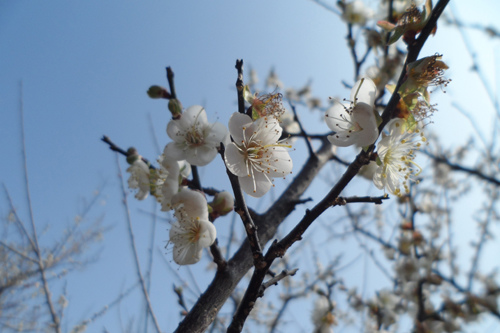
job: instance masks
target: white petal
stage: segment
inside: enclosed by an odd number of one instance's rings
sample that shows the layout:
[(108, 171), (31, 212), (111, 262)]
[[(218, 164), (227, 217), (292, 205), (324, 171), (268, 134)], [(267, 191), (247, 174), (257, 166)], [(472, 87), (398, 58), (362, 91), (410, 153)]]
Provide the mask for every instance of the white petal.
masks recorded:
[(373, 144), (378, 137), (378, 130), (374, 113), (373, 114), (373, 109), (370, 105), (363, 103), (358, 103), (354, 108), (352, 112), (352, 120), (357, 123), (362, 129), (359, 133), (359, 137), (356, 144), (363, 147)]
[(161, 189), (162, 197), (161, 206), (161, 210), (164, 211), (168, 211), (172, 209), (173, 207), (171, 203), (171, 200), (174, 195), (178, 192), (179, 186), (179, 182), (178, 178), (176, 178), (168, 177), (164, 182)]
[(334, 145), (340, 147), (347, 147), (352, 145), (356, 143), (353, 139), (353, 137), (356, 138), (356, 134), (352, 135), (348, 137), (344, 136), (341, 136), (337, 134), (333, 134), (335, 135), (330, 135), (327, 137), (330, 142)]
[(207, 115), (205, 109), (201, 106), (197, 105), (193, 105), (184, 111), (181, 117), (181, 119), (183, 118), (188, 120), (189, 124), (197, 124), (203, 126), (207, 124), (208, 124)]
[(182, 147), (182, 145), (176, 142), (171, 142), (167, 144), (167, 145), (164, 149), (163, 155), (164, 153), (165, 157), (165, 158), (178, 161), (180, 160), (184, 160), (186, 155), (185, 150), (187, 150)]
[(280, 138), (282, 133), (282, 129), (278, 122), (276, 118), (272, 117), (270, 118), (265, 117), (255, 120), (253, 128), (246, 129), (246, 135), (247, 141), (251, 136), (254, 141), (260, 142), (263, 145), (271, 144), (275, 144)]
[(202, 255), (203, 248), (199, 248), (198, 246), (193, 245), (187, 246), (184, 244), (179, 244), (175, 243), (173, 251), (173, 258), (176, 263), (180, 265), (189, 265), (197, 263), (201, 259)]
[(175, 142), (181, 142), (185, 141), (185, 134), (186, 130), (190, 127), (187, 121), (188, 120), (184, 120), (178, 119), (177, 120), (171, 119), (167, 125), (167, 133), (170, 138)]
[(216, 148), (205, 145), (195, 147), (191, 147), (184, 152), (184, 159), (188, 162), (193, 165), (200, 166), (204, 166), (208, 164), (216, 158), (217, 152)]
[(335, 101), (333, 105), (326, 111), (325, 116), (325, 121), (328, 127), (333, 131), (337, 132), (349, 127), (349, 123), (344, 119), (350, 120), (350, 114), (346, 110), (349, 106), (349, 104), (342, 104), (336, 101)]
[(189, 177), (189, 176), (191, 173), (191, 164), (184, 160), (177, 162), (179, 166), (180, 171), (180, 175), (185, 178)]
[(373, 179), (373, 181), (375, 186), (379, 189), (383, 189), (384, 187), (385, 186), (383, 180), (385, 179), (382, 177), (383, 167), (381, 166), (380, 165), (374, 174)]
[(211, 146), (216, 147), (220, 147), (220, 143), (223, 142), (227, 141), (228, 133), (228, 131), (224, 125), (218, 122), (217, 122), (209, 126), (209, 131), (206, 136), (205, 141), (205, 142)]
[(171, 201), (172, 205), (176, 206), (182, 204), (185, 210), (189, 217), (194, 218), (198, 218), (201, 220), (208, 220), (208, 209), (206, 200), (204, 196), (199, 192), (185, 188), (182, 188), (181, 191), (173, 196)]
[(240, 185), (245, 192), (249, 195), (253, 197), (261, 197), (271, 189), (272, 183), (266, 178), (264, 174), (260, 173), (255, 173), (254, 177), (245, 176), (243, 177), (239, 177)]
[(168, 171), (169, 176), (171, 173), (173, 177), (178, 177), (180, 170), (178, 162), (174, 159), (167, 156), (163, 155), (160, 159), (161, 166), (167, 171)]
[(199, 221), (201, 229), (200, 232), (201, 233), (200, 237), (198, 241), (199, 246), (203, 247), (207, 247), (211, 246), (214, 242), (216, 238), (216, 229), (214, 225), (210, 222), (208, 220), (206, 221)]
[(377, 90), (376, 86), (372, 80), (368, 77), (364, 77), (357, 81), (352, 89), (350, 98), (352, 102), (358, 103), (363, 102), (373, 107), (375, 100), (377, 94)]
[(239, 113), (233, 113), (230, 118), (229, 121), (228, 126), (231, 136), (236, 143), (241, 144), (242, 141), (243, 143), (243, 127), (249, 127), (253, 124), (252, 120), (248, 115)]
[(291, 159), (287, 149), (283, 147), (274, 147), (272, 153), (272, 164), (274, 168), (270, 170), (269, 176), (274, 177), (284, 177), (292, 172), (293, 164), (292, 159)]
[(244, 156), (240, 152), (238, 148), (235, 143), (229, 143), (225, 150), (225, 162), (227, 167), (233, 174), (237, 176), (244, 177), (248, 176), (248, 171), (246, 167)]

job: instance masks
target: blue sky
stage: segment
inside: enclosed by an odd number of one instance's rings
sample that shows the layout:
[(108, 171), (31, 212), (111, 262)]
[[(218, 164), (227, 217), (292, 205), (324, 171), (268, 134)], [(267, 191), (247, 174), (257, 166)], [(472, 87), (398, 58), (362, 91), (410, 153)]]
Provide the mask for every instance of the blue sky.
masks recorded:
[[(50, 226), (41, 242), (50, 243), (81, 209), (84, 197), (89, 198), (104, 182), (103, 197), (91, 218), (103, 217), (104, 225), (113, 227), (97, 247), (101, 259), (84, 270), (68, 275), (70, 298), (69, 325), (73, 324), (112, 300), (135, 279), (120, 201), (115, 157), (99, 139), (105, 134), (122, 147), (135, 146), (142, 155), (154, 160), (158, 153), (153, 143), (153, 133), (157, 136), (161, 149), (167, 142), (165, 128), (169, 118), (165, 102), (149, 99), (145, 92), (151, 84), (166, 85), (165, 66), (171, 66), (176, 74), (177, 93), (184, 106), (200, 104), (206, 107), (210, 120), (226, 123), (229, 115), (236, 110), (234, 84), (236, 79), (235, 60), (243, 57), (246, 66), (257, 70), (262, 84), (268, 71), (273, 67), (287, 87), (299, 88), (312, 78), (313, 94), (326, 102), (329, 96), (349, 96), (340, 81), (353, 82), (352, 62), (345, 44), (345, 26), (336, 15), (309, 1), (260, 1), (245, 2), (223, 1), (53, 1), (1, 0), (0, 5), (0, 129), (1, 140), (0, 155), (7, 158), (0, 166), (1, 180), (10, 191), (22, 217), (27, 218), (24, 196), (19, 116), (20, 82), (23, 82), (25, 128), (31, 191), (35, 216), (40, 229)], [(431, 38), (421, 55), (443, 54), (454, 80), (444, 97), (436, 91), (436, 96), (444, 111), (435, 116), (434, 123), (449, 123), (451, 118), (461, 132), (471, 127), (447, 105), (467, 91), (472, 97), (459, 100), (466, 108), (475, 112), (488, 108), (488, 102), (475, 75), (468, 70), (471, 64), (458, 34), (441, 25), (435, 38)], [(456, 11), (465, 21), (497, 25), (498, 5), (492, 0), (472, 5), (470, 1), (454, 0)], [(153, 278), (153, 301), (160, 313), (175, 305), (170, 291), (176, 275), (163, 267), (158, 255), (156, 261), (158, 268)], [(473, 42), (493, 88), (497, 70), (493, 62), (498, 58), (498, 44), (479, 34), (471, 34)], [(141, 254), (147, 251), (150, 220), (140, 209), (150, 212), (153, 208), (150, 201), (138, 203), (131, 200), (132, 214)], [(219, 175), (223, 164), (220, 160), (202, 171), (203, 185), (229, 189), (227, 180)], [(91, 331), (107, 328), (114, 332), (120, 320), (113, 309), (105, 318), (95, 323)], [(168, 236), (167, 223), (156, 226), (155, 246), (162, 250)], [(167, 332), (173, 329), (178, 320), (175, 310), (159, 320)], [(122, 319), (133, 315), (139, 320), (136, 308), (124, 301)], [(452, 131), (444, 138), (448, 144), (467, 139), (465, 134), (457, 138)], [(317, 124), (318, 114), (306, 114), (302, 116), (306, 124)], [(310, 128), (318, 132), (327, 131), (326, 125), (320, 124)], [(489, 117), (478, 125), (489, 133)], [(7, 215), (8, 206), (1, 204), (0, 214)], [(186, 274), (185, 269), (172, 266), (181, 275)], [(204, 272), (201, 265), (193, 271)], [(455, 81), (454, 74), (465, 79)], [(123, 170), (127, 167), (122, 158), (121, 165)], [(201, 287), (208, 282), (201, 278)], [(305, 331), (311, 328), (304, 322)]]

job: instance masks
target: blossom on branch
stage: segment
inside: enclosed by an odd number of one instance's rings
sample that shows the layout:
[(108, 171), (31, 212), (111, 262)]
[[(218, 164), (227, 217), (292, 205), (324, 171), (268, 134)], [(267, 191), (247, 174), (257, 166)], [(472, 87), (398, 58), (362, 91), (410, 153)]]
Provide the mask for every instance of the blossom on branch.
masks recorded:
[(208, 122), (206, 113), (204, 108), (198, 105), (194, 105), (185, 110), (179, 119), (172, 119), (167, 126), (167, 134), (173, 141), (168, 144), (164, 150), (164, 155), (168, 158), (178, 161), (185, 160), (192, 165), (203, 166), (211, 162), (217, 156), (217, 149), (220, 145), (220, 142), (224, 142), (227, 137), (227, 130), (222, 124), (217, 122), (212, 124)]
[(176, 263), (180, 265), (188, 265), (196, 263), (201, 259), (203, 248), (208, 247), (213, 244), (216, 238), (216, 228), (209, 220), (207, 203), (205, 197), (199, 192), (184, 188), (172, 198), (172, 204), (175, 208), (175, 216), (178, 220), (173, 223), (169, 233), (169, 242), (174, 243), (173, 254), (173, 258)]
[(421, 172), (420, 167), (413, 162), (415, 155), (415, 150), (419, 148), (426, 139), (421, 132), (417, 129), (411, 132), (407, 130), (404, 120), (398, 119), (393, 119), (388, 125), (389, 131), (389, 135), (385, 136), (378, 144), (378, 156), (380, 164), (374, 175), (373, 180), (376, 187), (380, 189), (384, 189), (390, 193), (399, 196), (403, 195), (402, 187), (406, 194), (409, 192), (409, 181)]
[(362, 147), (370, 145), (374, 143), (378, 136), (377, 122), (374, 109), (374, 105), (377, 89), (372, 80), (368, 78), (361, 78), (354, 86), (351, 91), (350, 104), (343, 104), (337, 101), (333, 106), (326, 111), (325, 118), (326, 125), (336, 133), (328, 136), (329, 141), (336, 146), (345, 147), (355, 144)]
[(229, 131), (234, 141), (226, 146), (225, 155), (224, 157), (227, 168), (235, 175), (239, 177), (240, 184), (243, 190), (248, 194), (255, 197), (260, 197), (269, 191), (273, 183), (273, 178), (278, 177), (284, 177), (291, 172), (293, 164), (288, 152), (291, 147), (286, 141), (280, 140), (282, 129), (279, 124), (277, 119), (273, 117), (262, 117), (253, 122), (251, 118), (244, 114), (234, 113), (229, 120)]

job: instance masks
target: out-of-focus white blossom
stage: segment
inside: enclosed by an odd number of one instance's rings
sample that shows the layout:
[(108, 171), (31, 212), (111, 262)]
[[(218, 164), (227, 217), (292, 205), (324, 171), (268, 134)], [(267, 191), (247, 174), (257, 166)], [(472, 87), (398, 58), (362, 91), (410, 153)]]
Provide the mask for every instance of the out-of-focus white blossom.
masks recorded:
[(336, 324), (336, 319), (332, 312), (329, 301), (326, 297), (321, 297), (316, 300), (311, 319), (314, 325), (314, 333), (333, 333), (333, 330), (331, 326)]
[(150, 190), (150, 173), (149, 168), (143, 160), (139, 156), (130, 166), (127, 170), (130, 174), (128, 181), (128, 187), (131, 189), (139, 189), (135, 196), (139, 200), (143, 200), (148, 197)]
[(220, 142), (224, 142), (227, 137), (227, 130), (223, 124), (217, 122), (212, 124), (208, 122), (206, 112), (204, 108), (198, 105), (194, 105), (185, 110), (179, 119), (172, 119), (168, 124), (167, 129), (167, 133), (172, 140), (164, 149), (164, 155), (168, 158), (178, 161), (185, 160), (193, 165), (202, 166), (206, 165), (212, 161), (217, 155), (217, 149), (220, 145)]
[(291, 147), (287, 142), (279, 141), (282, 131), (277, 119), (273, 117), (262, 117), (253, 122), (251, 118), (244, 114), (234, 113), (229, 120), (229, 130), (234, 142), (228, 144), (225, 151), (225, 163), (229, 170), (235, 175), (239, 177), (240, 184), (243, 190), (248, 194), (255, 197), (260, 197), (269, 191), (273, 183), (273, 178), (278, 177), (284, 177), (291, 173), (293, 164), (288, 152)]
[(272, 68), (266, 80), (266, 87), (268, 87), (274, 89), (280, 89), (280, 90), (284, 88), (284, 84), (283, 83), (279, 78), (275, 72)]
[(350, 2), (345, 3), (341, 2), (343, 7), (342, 18), (345, 22), (357, 25), (364, 26), (369, 19), (373, 17), (374, 13), (373, 10), (366, 6), (364, 2), (360, 0), (355, 0)]
[(172, 204), (175, 210), (174, 216), (178, 219), (172, 225), (169, 234), (170, 237), (169, 242), (174, 243), (173, 254), (173, 258), (176, 263), (180, 265), (188, 265), (196, 263), (201, 259), (203, 248), (208, 247), (213, 244), (216, 238), (216, 231), (215, 227), (209, 220), (207, 203), (205, 197), (199, 192), (184, 188), (172, 198)]

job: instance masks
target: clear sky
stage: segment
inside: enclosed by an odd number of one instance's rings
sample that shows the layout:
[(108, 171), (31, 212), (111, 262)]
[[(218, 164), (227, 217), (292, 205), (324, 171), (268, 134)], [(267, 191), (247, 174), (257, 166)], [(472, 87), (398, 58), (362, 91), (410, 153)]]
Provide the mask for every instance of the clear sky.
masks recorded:
[[(100, 252), (99, 260), (84, 271), (74, 272), (67, 276), (70, 306), (67, 328), (88, 316), (112, 300), (135, 281), (120, 195), (115, 156), (99, 139), (105, 135), (124, 148), (134, 145), (142, 155), (152, 160), (159, 154), (152, 136), (156, 134), (161, 150), (168, 141), (165, 130), (169, 117), (165, 101), (150, 100), (145, 93), (151, 84), (166, 85), (165, 66), (171, 66), (176, 74), (177, 93), (184, 106), (200, 104), (206, 107), (210, 120), (226, 123), (229, 115), (237, 110), (234, 84), (236, 79), (235, 60), (243, 57), (246, 67), (258, 70), (261, 87), (269, 70), (273, 67), (287, 87), (300, 88), (312, 79), (313, 94), (326, 103), (329, 96), (349, 97), (341, 82), (353, 83), (353, 68), (345, 42), (346, 28), (338, 16), (311, 1), (304, 0), (248, 1), (128, 1), (0, 0), (0, 154), (5, 160), (0, 165), (0, 181), (7, 186), (23, 218), (28, 219), (24, 195), (20, 135), (20, 81), (23, 85), (25, 128), (31, 191), (35, 217), (40, 229), (49, 226), (43, 236), (42, 243), (58, 237), (81, 211), (84, 198), (91, 198), (95, 190), (105, 184), (102, 200), (91, 215), (91, 219), (103, 218), (104, 225), (111, 227), (93, 253)], [(421, 55), (443, 54), (453, 81), (445, 96), (437, 97), (444, 110), (434, 118), (435, 123), (452, 121), (461, 134), (471, 129), (469, 123), (449, 106), (454, 97), (469, 111), (480, 112), (489, 103), (474, 73), (469, 72), (471, 61), (458, 34), (440, 24), (437, 36), (431, 39)], [(158, 310), (162, 327), (168, 332), (176, 327), (178, 316), (167, 308), (177, 306), (170, 290), (176, 278), (157, 253), (153, 280), (152, 299)], [(498, 4), (495, 0), (477, 2), (453, 0), (460, 19), (498, 27)], [(498, 43), (471, 31), (472, 43), (494, 90), (497, 75)], [(143, 261), (145, 261), (151, 222), (147, 213), (153, 210), (151, 200), (137, 204), (129, 195), (134, 226)], [(218, 160), (201, 172), (204, 185), (230, 188)], [(89, 332), (100, 331), (105, 327), (112, 332), (119, 330), (120, 317), (114, 309), (90, 327)], [(162, 250), (168, 235), (168, 225), (163, 222), (155, 228), (155, 248)], [(301, 116), (314, 132), (327, 132), (327, 126), (315, 122), (321, 115), (308, 113)], [(125, 324), (132, 315), (138, 322), (137, 307), (124, 300), (120, 319)], [(469, 135), (456, 135), (456, 129), (445, 136), (445, 143), (465, 142)], [(477, 125), (489, 135), (489, 117)], [(5, 217), (9, 210), (2, 197), (0, 213)], [(186, 276), (186, 269), (169, 264), (179, 275)], [(196, 273), (204, 272), (207, 261), (192, 269)], [(308, 314), (301, 325), (306, 332), (310, 327)], [(462, 82), (455, 80), (454, 73), (464, 78)], [(209, 280), (200, 279), (201, 289)], [(121, 158), (122, 171), (128, 166)], [(163, 257), (171, 262), (171, 253)], [(231, 223), (229, 218), (217, 223)], [(462, 99), (464, 90), (471, 93)]]

